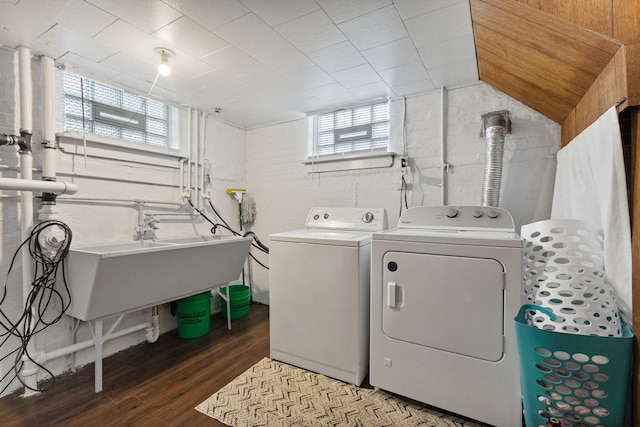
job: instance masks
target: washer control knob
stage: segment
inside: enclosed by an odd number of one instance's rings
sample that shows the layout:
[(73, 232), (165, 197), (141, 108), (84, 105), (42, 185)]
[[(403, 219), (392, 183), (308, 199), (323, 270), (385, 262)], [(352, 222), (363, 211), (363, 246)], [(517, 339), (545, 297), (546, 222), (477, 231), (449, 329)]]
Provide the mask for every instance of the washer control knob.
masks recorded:
[(317, 214), (316, 213), (313, 217), (314, 220), (318, 220), (319, 219), (319, 215)]
[(447, 208), (445, 212), (445, 216), (448, 218), (454, 218), (458, 215), (458, 211), (456, 208), (450, 207), (451, 208)]
[(488, 211), (487, 214), (488, 217), (494, 219), (498, 217), (499, 216), (498, 211), (492, 209)]
[(325, 220), (329, 218), (329, 214), (328, 213), (324, 213), (323, 217)]
[(472, 212), (472, 216), (475, 218), (479, 218), (483, 216), (483, 211), (480, 209), (473, 209)]
[(374, 220), (374, 216), (372, 212), (367, 212), (363, 215), (362, 220), (365, 223), (370, 223)]

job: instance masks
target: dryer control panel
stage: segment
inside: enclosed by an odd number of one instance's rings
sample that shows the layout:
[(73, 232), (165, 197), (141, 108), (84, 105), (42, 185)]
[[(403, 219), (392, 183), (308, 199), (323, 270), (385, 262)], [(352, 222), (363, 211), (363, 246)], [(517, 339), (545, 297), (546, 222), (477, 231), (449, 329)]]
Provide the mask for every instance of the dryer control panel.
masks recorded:
[(335, 208), (315, 207), (310, 212), (306, 221), (306, 228), (317, 229), (350, 230), (348, 231), (382, 231), (387, 229), (387, 220), (385, 208)]
[(401, 216), (398, 224), (398, 228), (415, 228), (473, 230), (498, 231), (515, 231), (515, 225), (512, 217), (509, 212), (501, 208), (495, 207), (473, 206), (424, 206), (407, 209)]

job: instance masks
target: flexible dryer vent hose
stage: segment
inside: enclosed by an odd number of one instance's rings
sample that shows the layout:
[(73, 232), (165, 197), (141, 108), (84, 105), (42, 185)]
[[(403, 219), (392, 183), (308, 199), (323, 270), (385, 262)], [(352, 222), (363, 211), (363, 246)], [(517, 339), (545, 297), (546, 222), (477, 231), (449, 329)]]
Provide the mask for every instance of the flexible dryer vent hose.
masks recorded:
[(484, 175), (482, 189), (482, 197), (481, 206), (499, 207), (500, 193), (502, 175), (502, 168), (504, 149), (504, 141), (506, 121), (502, 114), (495, 114), (484, 117), (484, 134), (486, 142), (485, 165)]

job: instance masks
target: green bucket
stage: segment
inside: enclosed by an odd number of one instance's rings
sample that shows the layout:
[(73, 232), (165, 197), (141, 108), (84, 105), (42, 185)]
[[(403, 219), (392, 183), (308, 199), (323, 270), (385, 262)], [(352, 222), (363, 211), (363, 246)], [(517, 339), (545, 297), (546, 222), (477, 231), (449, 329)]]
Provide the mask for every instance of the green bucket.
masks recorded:
[[(250, 290), (248, 286), (240, 284), (235, 285), (231, 285), (228, 287), (229, 291), (230, 307), (230, 315), (231, 319), (236, 319), (248, 315), (250, 298)], [(221, 298), (221, 312), (223, 317), (227, 319), (227, 303), (224, 298)], [(227, 287), (222, 287), (220, 290), (222, 294), (227, 295)]]
[(178, 336), (182, 338), (192, 338), (199, 337), (206, 334), (210, 331), (210, 304), (212, 296), (211, 291), (184, 298), (177, 301)]

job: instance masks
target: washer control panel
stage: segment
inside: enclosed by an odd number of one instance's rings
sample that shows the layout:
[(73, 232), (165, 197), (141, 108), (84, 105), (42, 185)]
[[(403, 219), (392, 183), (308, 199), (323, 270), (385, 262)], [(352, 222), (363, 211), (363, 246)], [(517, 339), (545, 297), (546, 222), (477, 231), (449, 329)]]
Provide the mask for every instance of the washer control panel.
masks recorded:
[(515, 231), (515, 225), (512, 217), (509, 212), (501, 208), (495, 207), (473, 206), (423, 206), (421, 207), (411, 208), (405, 211), (400, 218), (397, 228), (431, 228), (435, 229), (446, 228), (466, 229), (471, 230), (476, 229), (510, 231)]
[(358, 231), (382, 231), (387, 229), (387, 220), (385, 208), (331, 208), (315, 207), (310, 212), (307, 218), (306, 224), (306, 228), (321, 229), (349, 230)]

